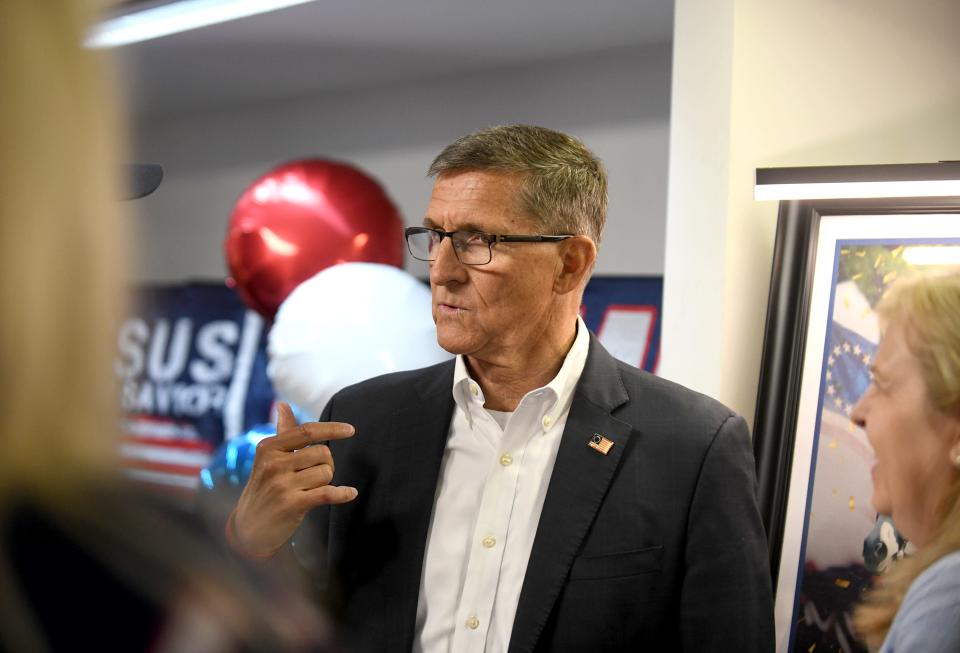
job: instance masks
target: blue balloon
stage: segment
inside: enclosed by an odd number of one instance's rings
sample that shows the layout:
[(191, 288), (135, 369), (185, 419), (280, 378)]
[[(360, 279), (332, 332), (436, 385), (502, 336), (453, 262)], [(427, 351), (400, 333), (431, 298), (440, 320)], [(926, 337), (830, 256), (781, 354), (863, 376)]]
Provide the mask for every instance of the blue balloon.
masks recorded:
[(242, 435), (221, 444), (211, 457), (209, 464), (200, 473), (201, 482), (204, 489), (211, 491), (229, 488), (243, 489), (251, 473), (256, 451), (257, 444), (265, 438), (276, 434), (275, 425), (268, 423), (256, 425)]

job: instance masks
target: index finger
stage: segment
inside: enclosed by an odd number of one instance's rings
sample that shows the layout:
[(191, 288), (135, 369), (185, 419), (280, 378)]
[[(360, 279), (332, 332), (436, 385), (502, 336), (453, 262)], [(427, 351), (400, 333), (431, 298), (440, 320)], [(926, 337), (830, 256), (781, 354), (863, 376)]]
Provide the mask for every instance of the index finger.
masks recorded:
[(348, 438), (355, 434), (355, 429), (351, 424), (336, 422), (308, 422), (301, 425), (296, 429), (276, 435), (273, 441), (274, 448), (284, 451), (292, 451), (303, 448), (309, 445)]

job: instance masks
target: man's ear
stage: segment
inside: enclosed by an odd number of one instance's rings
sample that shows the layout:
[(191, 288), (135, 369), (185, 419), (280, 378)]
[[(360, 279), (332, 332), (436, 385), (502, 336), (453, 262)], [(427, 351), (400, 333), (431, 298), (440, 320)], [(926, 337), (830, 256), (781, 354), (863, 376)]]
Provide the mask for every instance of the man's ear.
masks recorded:
[(594, 242), (590, 237), (583, 235), (578, 235), (560, 242), (561, 252), (561, 260), (554, 286), (554, 290), (559, 294), (565, 294), (581, 287), (581, 283), (587, 279), (593, 267), (597, 254), (597, 248)]

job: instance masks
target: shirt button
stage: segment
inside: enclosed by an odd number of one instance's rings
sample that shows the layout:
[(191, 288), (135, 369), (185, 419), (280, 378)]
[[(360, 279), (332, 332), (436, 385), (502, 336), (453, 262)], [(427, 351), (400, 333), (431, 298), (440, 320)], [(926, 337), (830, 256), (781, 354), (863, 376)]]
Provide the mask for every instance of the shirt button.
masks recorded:
[(542, 424), (545, 429), (549, 429), (554, 422), (553, 418), (549, 415), (545, 415), (542, 419)]
[(503, 466), (508, 466), (512, 464), (513, 460), (511, 454), (503, 454), (500, 458), (499, 462)]
[(465, 623), (467, 627), (472, 630), (476, 630), (479, 626), (479, 619), (475, 616), (470, 616)]
[(494, 547), (496, 543), (495, 537), (491, 536), (487, 536), (483, 538), (482, 543), (483, 547), (488, 548), (488, 549)]
[(479, 388), (478, 386), (474, 384), (470, 384), (470, 389), (471, 393), (475, 396), (479, 396)]

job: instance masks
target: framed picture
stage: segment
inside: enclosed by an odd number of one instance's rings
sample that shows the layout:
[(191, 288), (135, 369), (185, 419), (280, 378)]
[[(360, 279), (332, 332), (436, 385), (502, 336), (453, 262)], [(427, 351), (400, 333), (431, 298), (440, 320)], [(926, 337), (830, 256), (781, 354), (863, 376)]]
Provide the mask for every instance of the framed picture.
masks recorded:
[(850, 421), (850, 411), (870, 382), (870, 364), (879, 340), (879, 326), (873, 309), (888, 286), (903, 276), (960, 265), (960, 198), (914, 198), (904, 199), (782, 201), (780, 206), (754, 431), (761, 509), (770, 542), (770, 562), (775, 586), (777, 651), (865, 651), (849, 624), (853, 608), (875, 575), (882, 573), (890, 559), (909, 552), (909, 546), (888, 520), (875, 514), (871, 505), (873, 453), (864, 433)]

